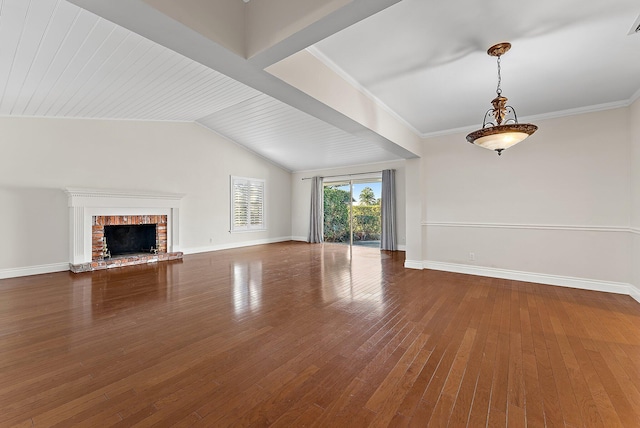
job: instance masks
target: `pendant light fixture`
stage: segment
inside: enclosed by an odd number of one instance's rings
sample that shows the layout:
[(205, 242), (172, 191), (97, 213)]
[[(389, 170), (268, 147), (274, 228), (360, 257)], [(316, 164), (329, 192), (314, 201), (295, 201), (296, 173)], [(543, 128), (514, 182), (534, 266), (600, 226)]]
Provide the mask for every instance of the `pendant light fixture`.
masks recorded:
[(511, 44), (507, 42), (503, 42), (490, 47), (487, 52), (490, 56), (497, 57), (498, 81), (496, 92), (497, 96), (491, 102), (494, 107), (485, 113), (482, 128), (467, 135), (466, 139), (471, 143), (487, 149), (494, 150), (500, 155), (502, 151), (516, 144), (525, 139), (532, 134), (538, 129), (536, 125), (530, 124), (522, 124), (518, 123), (517, 116), (514, 108), (506, 105), (507, 98), (502, 96), (501, 81), (501, 56), (511, 48)]

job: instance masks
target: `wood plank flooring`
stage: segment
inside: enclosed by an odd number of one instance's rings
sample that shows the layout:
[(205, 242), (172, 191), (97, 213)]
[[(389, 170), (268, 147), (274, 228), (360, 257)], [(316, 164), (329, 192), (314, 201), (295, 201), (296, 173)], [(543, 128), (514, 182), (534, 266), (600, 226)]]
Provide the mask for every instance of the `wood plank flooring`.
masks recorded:
[(433, 271), (403, 269), (404, 254), (355, 247), (351, 256), (347, 247), (289, 242), (188, 256), (185, 260), (82, 274), (58, 273), (0, 281), (0, 426), (127, 426), (405, 427), (423, 426), (640, 427), (640, 304), (625, 296)]

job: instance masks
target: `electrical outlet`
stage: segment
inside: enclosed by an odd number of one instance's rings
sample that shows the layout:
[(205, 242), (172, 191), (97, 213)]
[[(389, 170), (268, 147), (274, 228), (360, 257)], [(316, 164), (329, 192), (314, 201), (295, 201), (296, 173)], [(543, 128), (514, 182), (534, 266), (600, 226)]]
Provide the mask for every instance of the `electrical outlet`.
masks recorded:
[(473, 252), (469, 252), (469, 259), (470, 261), (474, 261), (476, 260), (475, 257), (475, 253)]

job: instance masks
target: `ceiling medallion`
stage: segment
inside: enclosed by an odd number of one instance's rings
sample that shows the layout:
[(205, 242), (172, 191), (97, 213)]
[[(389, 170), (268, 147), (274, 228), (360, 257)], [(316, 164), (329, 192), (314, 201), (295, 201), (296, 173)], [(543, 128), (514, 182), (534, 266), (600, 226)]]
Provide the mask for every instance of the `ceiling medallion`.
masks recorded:
[(511, 49), (511, 44), (507, 42), (503, 42), (490, 47), (487, 52), (490, 56), (497, 57), (498, 83), (496, 91), (497, 96), (491, 102), (494, 107), (485, 113), (482, 128), (468, 134), (466, 138), (469, 142), (491, 150), (495, 150), (500, 156), (502, 151), (516, 144), (525, 139), (536, 131), (538, 127), (532, 124), (522, 124), (518, 123), (517, 116), (514, 108), (506, 105), (507, 98), (502, 96), (501, 81), (501, 69), (500, 64), (501, 56)]

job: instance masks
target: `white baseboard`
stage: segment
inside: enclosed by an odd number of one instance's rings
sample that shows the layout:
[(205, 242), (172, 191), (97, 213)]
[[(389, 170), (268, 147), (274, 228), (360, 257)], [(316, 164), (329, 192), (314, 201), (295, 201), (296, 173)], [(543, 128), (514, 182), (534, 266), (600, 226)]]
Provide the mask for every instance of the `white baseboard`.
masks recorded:
[(405, 260), (404, 267), (407, 268), (413, 269), (417, 269), (421, 270), (424, 269), (423, 262), (419, 261), (411, 260)]
[(34, 266), (24, 267), (18, 268), (0, 269), (0, 279), (12, 278), (19, 277), (42, 274), (66, 271), (70, 270), (68, 261), (63, 263), (58, 263)]
[(633, 285), (629, 285), (629, 295), (634, 299), (640, 303), (640, 289), (637, 287)]
[(182, 249), (183, 254), (193, 254), (216, 251), (245, 247), (250, 246), (266, 244), (289, 241), (293, 238), (287, 235), (286, 237), (271, 238), (240, 242), (236, 243), (230, 243), (200, 247), (186, 248)]
[(474, 275), (528, 282), (581, 289), (606, 292), (620, 294), (631, 295), (631, 289), (636, 288), (629, 284), (616, 282), (594, 280), (564, 276), (534, 273), (494, 268), (442, 262), (430, 261), (424, 261), (423, 265), (425, 269), (429, 269)]

